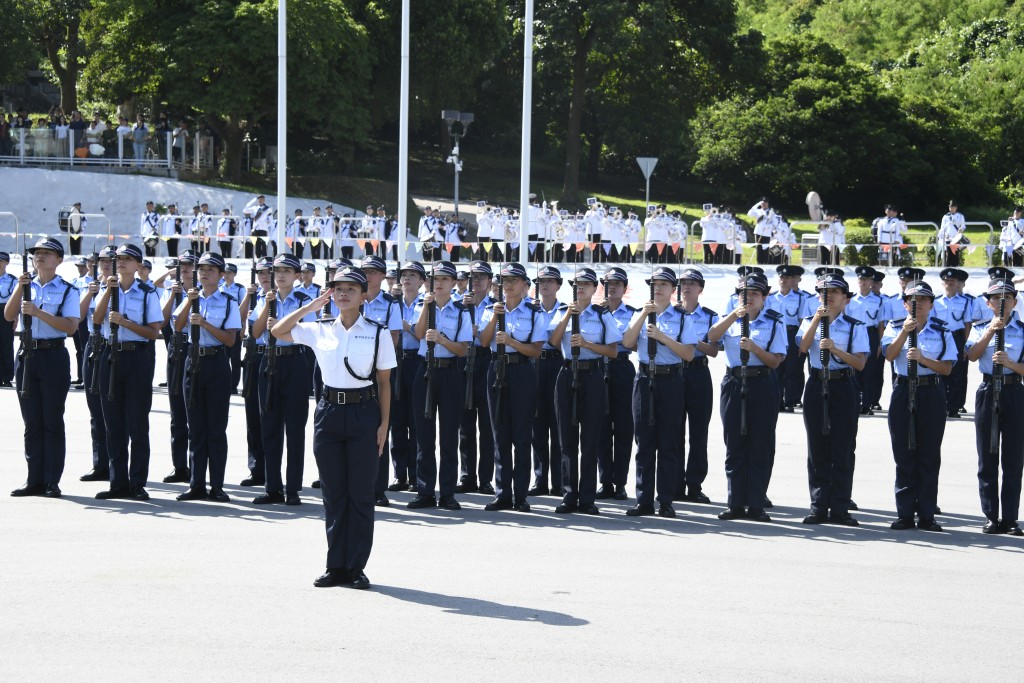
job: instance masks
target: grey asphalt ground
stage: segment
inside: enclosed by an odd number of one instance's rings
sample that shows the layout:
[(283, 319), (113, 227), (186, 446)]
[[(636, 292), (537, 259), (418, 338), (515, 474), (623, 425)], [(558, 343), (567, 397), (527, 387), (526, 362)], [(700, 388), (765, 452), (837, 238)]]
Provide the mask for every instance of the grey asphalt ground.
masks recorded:
[[(861, 422), (854, 492), (861, 528), (801, 525), (808, 506), (804, 430), (800, 412), (780, 415), (775, 469), (769, 492), (776, 505), (771, 524), (717, 520), (726, 491), (718, 403), (710, 434), (710, 473), (704, 489), (718, 505), (676, 504), (679, 519), (625, 517), (630, 502), (603, 502), (601, 517), (555, 515), (553, 497), (535, 498), (531, 514), (483, 512), (488, 496), (461, 495), (462, 512), (406, 510), (409, 493), (390, 494), (392, 507), (378, 510), (374, 550), (367, 571), (374, 590), (314, 589), (311, 581), (322, 572), (326, 547), (318, 491), (306, 488), (301, 508), (250, 505), (258, 491), (235, 485), (246, 475), (244, 414), (241, 399), (233, 396), (229, 427), (228, 504), (173, 501), (184, 485), (150, 484), (150, 502), (94, 500), (102, 485), (77, 481), (90, 468), (88, 415), (83, 393), (73, 391), (67, 403), (68, 454), (61, 500), (8, 498), (5, 492), (24, 482), (20, 414), (13, 390), (0, 390), (0, 404), (10, 436), (0, 444), (0, 664), (4, 680), (291, 680), (399, 680), (411, 678), (577, 680), (644, 679), (904, 681), (1019, 680), (1020, 584), (1024, 539), (981, 535), (973, 424), (969, 418), (947, 422), (939, 493), (944, 533), (892, 532), (894, 467), (884, 413)], [(151, 419), (153, 452), (150, 479), (158, 482), (170, 469), (167, 396), (157, 392)], [(312, 454), (307, 452), (305, 482), (317, 476)], [(972, 367), (971, 410), (977, 370)]]

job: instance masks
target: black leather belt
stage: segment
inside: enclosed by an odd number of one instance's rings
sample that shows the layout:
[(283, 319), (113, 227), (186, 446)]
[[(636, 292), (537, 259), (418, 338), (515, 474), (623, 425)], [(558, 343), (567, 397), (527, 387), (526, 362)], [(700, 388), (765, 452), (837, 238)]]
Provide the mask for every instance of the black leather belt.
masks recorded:
[(301, 345), (294, 345), (282, 346), (274, 345), (274, 355), (279, 356), (289, 356), (298, 354), (300, 355), (305, 353), (305, 347)]
[(684, 368), (699, 367), (708, 367), (709, 364), (707, 356), (698, 356), (700, 357), (695, 357), (692, 361), (684, 362), (682, 364)]
[(455, 366), (456, 359), (454, 358), (444, 357), (446, 358), (434, 358), (432, 362), (427, 363), (428, 367), (439, 368), (447, 368)]
[(557, 349), (545, 349), (541, 351), (540, 359), (543, 360), (552, 359), (563, 360), (563, 354), (561, 350)]
[(332, 404), (341, 405), (361, 403), (376, 398), (376, 389), (372, 386), (360, 389), (342, 390), (325, 386), (325, 390), (322, 396), (325, 401)]
[[(138, 341), (136, 342), (119, 342), (116, 347), (118, 352), (128, 352), (149, 349), (153, 347), (153, 342), (144, 342)], [(108, 346), (114, 346), (108, 343)]]
[[(845, 368), (841, 369), (835, 369), (829, 370), (829, 381), (833, 381), (843, 379), (848, 379), (853, 377), (853, 370), (850, 368)], [(809, 375), (811, 379), (819, 380), (823, 379), (823, 371), (815, 368), (811, 368)]]
[[(1002, 374), (1002, 382), (1005, 384), (1021, 384), (1023, 379), (1021, 375), (1016, 373)], [(992, 375), (983, 373), (982, 375), (984, 383), (992, 383), (994, 380)]]
[[(576, 361), (579, 370), (584, 371), (588, 371), (600, 369), (602, 365), (601, 361), (597, 359), (591, 359), (587, 360), (582, 360)], [(573, 360), (566, 360), (563, 364), (564, 367), (571, 369), (573, 365)]]
[[(677, 363), (673, 364), (658, 364), (654, 365), (655, 375), (665, 375), (677, 372), (683, 367), (683, 363)], [(639, 366), (641, 373), (648, 373), (648, 363), (640, 363)]]
[[(521, 354), (517, 352), (505, 352), (506, 362), (509, 364), (517, 364), (527, 362), (527, 358)], [(498, 354), (495, 352), (495, 358)]]
[(43, 350), (59, 348), (64, 348), (66, 338), (55, 338), (51, 339), (32, 339), (30, 348), (37, 350)]
[(199, 346), (199, 356), (203, 357), (215, 355), (220, 353), (225, 347), (221, 345), (213, 345), (209, 346)]
[(418, 349), (403, 349), (399, 351), (399, 360), (406, 360), (420, 357), (418, 354)]
[[(935, 374), (930, 375), (922, 375), (917, 378), (918, 385), (920, 386), (939, 385), (942, 376)], [(897, 376), (897, 384), (904, 384), (908, 382), (909, 378), (904, 376)]]
[(632, 352), (630, 351), (620, 351), (614, 360), (617, 361), (626, 361), (626, 362), (630, 361)]
[(748, 377), (746, 378), (757, 377), (769, 374), (772, 370), (765, 366), (737, 366), (739, 367), (729, 368), (729, 374), (733, 377), (737, 378)]

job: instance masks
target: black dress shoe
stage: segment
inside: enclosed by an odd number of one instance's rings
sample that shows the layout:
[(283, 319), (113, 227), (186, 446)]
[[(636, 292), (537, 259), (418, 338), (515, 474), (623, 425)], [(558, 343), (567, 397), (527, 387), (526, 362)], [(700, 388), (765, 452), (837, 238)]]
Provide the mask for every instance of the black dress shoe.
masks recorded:
[(81, 476), (79, 480), (82, 481), (109, 481), (109, 470), (104, 470), (94, 469), (86, 474)]
[(285, 496), (279, 492), (275, 492), (273, 493), (265, 493), (253, 499), (252, 504), (259, 505), (279, 504), (285, 502)]
[(828, 520), (827, 515), (820, 513), (812, 513), (804, 518), (802, 521), (803, 524), (812, 525), (816, 525), (825, 524)]
[(960, 419), (960, 414), (956, 411), (950, 411), (948, 412), (947, 413), (947, 418), (950, 419)]
[(246, 487), (265, 486), (265, 479), (254, 474), (250, 474), (250, 476), (240, 482), (240, 486)]
[(228, 494), (221, 488), (211, 488), (208, 497), (209, 500), (217, 502), (224, 503), (230, 502), (230, 498)]
[(750, 508), (748, 511), (747, 518), (753, 521), (764, 522), (770, 522), (771, 520), (770, 516), (762, 509)]
[(190, 488), (175, 497), (177, 501), (182, 501), (205, 500), (208, 498), (208, 494), (205, 488), (197, 489)]
[(47, 484), (44, 491), (43, 496), (50, 498), (59, 498), (62, 496), (62, 492), (57, 484)]
[(487, 511), (500, 511), (513, 509), (513, 503), (510, 499), (496, 498), (493, 501), (485, 505), (484, 509)]
[(877, 403), (876, 403), (871, 406), (872, 411), (873, 410), (881, 411), (884, 409)]
[(677, 515), (672, 505), (667, 503), (662, 503), (659, 507), (657, 514), (662, 517), (669, 518), (675, 518)]
[(565, 488), (558, 486), (560, 487), (552, 487), (549, 495), (561, 498), (565, 495)]
[(627, 500), (628, 496), (626, 492), (625, 487), (617, 487), (613, 496), (613, 500)]
[(133, 500), (140, 501), (146, 501), (150, 500), (150, 496), (143, 486), (135, 486), (130, 488), (130, 496)]
[(653, 504), (639, 504), (627, 510), (625, 515), (633, 517), (654, 515), (655, 512)]
[(942, 527), (932, 518), (930, 519), (926, 518), (921, 518), (918, 522), (918, 528), (921, 530), (933, 532), (942, 532)]
[(962, 407), (958, 409), (958, 412), (961, 414), (966, 414), (967, 412), (965, 407)]
[(132, 496), (129, 487), (119, 487), (117, 488), (112, 488), (108, 490), (99, 492), (95, 496), (96, 499), (102, 500), (125, 499), (130, 499)]
[(982, 532), (986, 534), (1001, 534), (1005, 533), (1004, 527), (1002, 523), (997, 521), (988, 521), (982, 529)]
[(453, 511), (461, 510), (461, 506), (454, 496), (441, 496), (438, 502), (438, 507), (448, 510)]
[(890, 529), (899, 531), (913, 529), (914, 527), (914, 522), (913, 518), (904, 518), (900, 517), (890, 525)]
[(710, 498), (699, 489), (695, 491), (691, 489), (691, 491), (687, 497), (687, 500), (694, 503), (703, 504), (712, 504)]
[(293, 506), (297, 506), (302, 504), (301, 499), (297, 493), (288, 493), (285, 497), (285, 505)]
[[(166, 388), (168, 383), (166, 381), (158, 383), (158, 387), (162, 388)], [(83, 382), (82, 380), (78, 380), (75, 384), (82, 384)]]
[(853, 511), (858, 511), (859, 509), (858, 505), (851, 499), (848, 506), (848, 510)]
[(186, 467), (187, 468), (175, 468), (173, 472), (162, 479), (163, 483), (189, 483), (191, 475), (190, 469)]
[(597, 491), (595, 495), (595, 499), (609, 499), (613, 498), (614, 494), (613, 487), (605, 486), (601, 486)]
[(1024, 535), (1024, 533), (1017, 522), (1007, 522), (1002, 522), (1004, 528), (1004, 532), (1008, 535), (1019, 537)]
[(321, 487), (321, 480), (319, 479), (315, 479), (311, 484), (311, 488), (318, 489), (322, 488)]
[(437, 502), (433, 496), (422, 495), (418, 495), (406, 504), (409, 509), (416, 509), (433, 508), (437, 506)]
[(489, 483), (481, 484), (477, 490), (478, 493), (485, 495), (495, 495), (495, 490), (493, 486)]
[(746, 511), (741, 507), (731, 507), (725, 510), (724, 510), (717, 515), (718, 519), (725, 521), (729, 521), (738, 519), (742, 519), (746, 517)]
[(764, 498), (763, 504), (763, 508), (766, 509), (771, 509), (774, 507), (772, 502), (766, 495)]
[(476, 481), (465, 480), (460, 482), (455, 489), (456, 493), (474, 493), (479, 490)]
[(44, 495), (46, 491), (46, 485), (42, 484), (30, 485), (26, 484), (16, 489), (11, 491), (10, 495), (13, 497), (40, 496)]
[(874, 414), (871, 408), (869, 407), (862, 407), (859, 412), (860, 415), (872, 415)]
[(322, 575), (315, 580), (313, 585), (316, 587), (331, 587), (350, 584), (352, 581), (352, 574), (350, 570), (342, 569), (329, 569)]
[(368, 578), (362, 570), (352, 570), (352, 580), (350, 584), (350, 587), (357, 590), (366, 590), (370, 588), (371, 584)]
[(531, 512), (531, 506), (525, 499), (520, 501), (515, 502), (512, 509), (518, 512)]
[(595, 505), (592, 504), (584, 508), (582, 506), (579, 510), (580, 514), (593, 515), (600, 515), (600, 509)]
[(939, 515), (939, 514), (943, 514), (941, 508), (937, 505), (936, 505), (934, 514)]
[(855, 518), (848, 514), (844, 515), (831, 515), (828, 520), (830, 524), (833, 524), (851, 527), (859, 527), (859, 522)]
[(376, 496), (375, 503), (374, 503), (376, 507), (389, 507), (390, 503), (389, 499), (382, 493)]
[(780, 412), (789, 413), (794, 413), (796, 409), (792, 406), (783, 406), (780, 410)]
[(577, 506), (564, 503), (562, 503), (555, 507), (555, 512), (559, 514), (568, 514), (573, 513), (577, 511)]
[(0, 387), (7, 388), (12, 388), (13, 386), (12, 382), (9, 380), (2, 380), (4, 381), (0, 381)]
[(545, 496), (549, 494), (549, 490), (547, 486), (535, 486), (528, 489), (527, 495), (531, 497), (540, 496)]
[(404, 491), (408, 489), (408, 482), (402, 481), (395, 479), (386, 489), (391, 492), (400, 491)]

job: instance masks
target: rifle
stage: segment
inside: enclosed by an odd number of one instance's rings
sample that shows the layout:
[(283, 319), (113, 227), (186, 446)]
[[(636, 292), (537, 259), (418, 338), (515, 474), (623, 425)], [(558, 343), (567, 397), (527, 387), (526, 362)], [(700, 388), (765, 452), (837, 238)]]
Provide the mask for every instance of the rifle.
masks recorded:
[[(822, 431), (822, 435), (828, 436), (831, 432), (829, 409), (829, 390), (831, 353), (827, 349), (823, 349), (819, 347), (819, 360), (822, 367), (822, 382), (821, 395), (823, 406)], [(825, 340), (830, 338), (830, 319), (827, 314), (820, 319), (820, 339)], [(827, 288), (826, 291), (826, 301), (827, 303)]]
[[(918, 387), (918, 362), (911, 359), (908, 363), (908, 409), (909, 413), (908, 428), (908, 448), (915, 451), (917, 446), (916, 433), (917, 391)], [(909, 349), (915, 349), (918, 345), (918, 333), (916, 328), (909, 333)], [(912, 298), (910, 318), (916, 321), (917, 303), (916, 298)]]
[[(433, 376), (436, 342), (427, 341), (426, 368), (425, 376), (426, 386), (426, 393), (424, 411), (424, 417), (428, 419), (433, 419), (433, 406), (434, 380)], [(436, 303), (432, 300), (427, 306), (427, 331), (436, 329)], [(429, 284), (429, 292), (434, 295), (434, 275), (432, 270), (428, 278)]]
[[(32, 327), (33, 321), (31, 315), (22, 312), (21, 321), (21, 336), (20, 363), (22, 367), (22, 385), (20, 394), (22, 398), (30, 397), (29, 383), (30, 373), (29, 375), (30, 362), (33, 355)], [(21, 286), (22, 302), (31, 302), (31, 282)], [(29, 254), (26, 243), (23, 242), (23, 268), (26, 274), (31, 272), (28, 264)]]
[[(267, 357), (266, 361), (267, 367), (266, 375), (267, 381), (267, 389), (265, 402), (263, 407), (266, 413), (274, 409), (274, 385), (276, 361), (276, 338), (270, 333), (269, 326), (269, 319), (277, 317), (277, 301), (267, 301), (268, 311), (268, 322), (266, 351)], [(271, 271), (271, 292), (275, 294), (275, 300), (277, 291), (276, 280), (276, 271), (272, 266)]]
[[(119, 325), (110, 321), (110, 347), (108, 401), (114, 402), (116, 398), (116, 370), (119, 353), (118, 351), (119, 341)], [(110, 310), (120, 312), (120, 285), (118, 281), (111, 291), (110, 300)]]
[[(990, 439), (989, 451), (991, 455), (998, 455), (1000, 444), (1000, 420), (1001, 414), (1000, 403), (1001, 395), (1004, 383), (1003, 378), (1003, 368), (1001, 364), (993, 363), (992, 372), (992, 407)], [(1005, 351), (1005, 329), (1000, 329), (995, 332), (995, 348), (997, 352)], [(1005, 313), (1005, 289), (1000, 296), (999, 319), (1002, 320)]]
[[(190, 328), (191, 345), (189, 350), (191, 362), (190, 367), (190, 387), (188, 399), (190, 407), (195, 407), (197, 399), (198, 380), (198, 376), (200, 360), (200, 351), (201, 347), (200, 343), (201, 329), (198, 324), (192, 324)], [(199, 297), (197, 296), (191, 303), (191, 313), (196, 314), (200, 313)]]
[[(496, 393), (495, 398), (495, 423), (500, 424), (502, 420), (502, 396), (506, 383), (507, 350), (505, 344), (497, 344), (494, 358), (495, 366), (495, 379), (493, 387)], [(498, 303), (504, 304), (505, 300), (503, 289), (503, 278), (499, 268), (498, 281)], [(505, 332), (505, 313), (499, 313), (496, 319), (496, 332)]]
[[(168, 381), (168, 391), (171, 396), (181, 396), (184, 365), (184, 353), (185, 333), (183, 329), (173, 333), (172, 344), (172, 359), (171, 374)], [(176, 259), (175, 272), (175, 282), (179, 287), (184, 288), (181, 278), (181, 270), (180, 259)], [(179, 307), (183, 299), (183, 292), (175, 296), (174, 310)]]
[[(571, 411), (571, 423), (574, 427), (579, 425), (578, 408), (579, 380), (579, 365), (580, 347), (576, 346), (571, 346), (571, 383), (570, 387), (572, 400)], [(578, 312), (571, 314), (571, 335), (577, 335), (580, 333), (580, 320)], [(578, 271), (574, 278), (572, 286), (572, 301), (574, 306), (578, 304), (578, 287), (577, 283)]]
[[(90, 385), (88, 389), (88, 394), (99, 395), (99, 361), (100, 353), (99, 348), (102, 342), (101, 326), (93, 321), (92, 328), (92, 332), (90, 336), (90, 351), (89, 358), (91, 362), (90, 371)], [(99, 258), (97, 253), (97, 258), (94, 262), (92, 276), (93, 280), (99, 285)]]
[[(648, 366), (647, 370), (648, 384), (648, 425), (653, 427), (656, 423), (655, 410), (656, 357), (658, 348), (657, 342), (648, 332), (647, 341)], [(653, 312), (648, 314), (647, 325), (656, 325), (656, 313)], [(650, 286), (650, 299), (653, 304), (654, 301), (654, 290), (655, 288), (652, 269), (652, 276)]]
[[(748, 433), (747, 404), (748, 386), (748, 382), (746, 370), (748, 366), (750, 353), (748, 350), (740, 349), (741, 374), (740, 413), (740, 434), (745, 437)], [(743, 314), (741, 318), (741, 338), (749, 338), (750, 334), (750, 325), (749, 316), (747, 312), (748, 295), (747, 294), (746, 283), (744, 283), (744, 287), (741, 291), (741, 305), (743, 309)]]
[[(467, 350), (466, 361), (466, 376), (465, 399), (464, 409), (468, 411), (472, 411), (474, 407), (474, 379), (476, 350), (475, 337), (470, 342)], [(470, 269), (468, 284), (468, 294), (475, 300), (467, 307), (470, 318), (471, 330), (475, 325), (475, 315), (476, 305), (473, 286), (473, 276), (472, 269)]]
[[(254, 322), (249, 319), (245, 347), (246, 354), (244, 359), (245, 377), (243, 385), (243, 398), (252, 398), (254, 391), (258, 391), (257, 387), (258, 359), (257, 343), (253, 331)], [(250, 313), (255, 310), (257, 296), (255, 290), (249, 297), (248, 309)], [(255, 286), (257, 277), (256, 268), (257, 262), (254, 257), (252, 264), (250, 284)]]

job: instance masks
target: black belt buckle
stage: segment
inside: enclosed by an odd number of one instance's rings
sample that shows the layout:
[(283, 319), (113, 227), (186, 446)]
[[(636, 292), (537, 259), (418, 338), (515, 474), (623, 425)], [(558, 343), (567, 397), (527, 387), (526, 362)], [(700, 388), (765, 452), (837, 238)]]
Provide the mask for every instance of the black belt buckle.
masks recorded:
[(200, 344), (198, 354), (200, 357), (211, 356), (219, 353), (221, 346), (201, 346)]
[(741, 366), (732, 369), (732, 373), (735, 377), (742, 378), (746, 378), (757, 377), (761, 375), (762, 371), (761, 366)]

